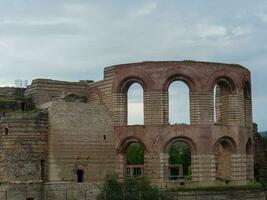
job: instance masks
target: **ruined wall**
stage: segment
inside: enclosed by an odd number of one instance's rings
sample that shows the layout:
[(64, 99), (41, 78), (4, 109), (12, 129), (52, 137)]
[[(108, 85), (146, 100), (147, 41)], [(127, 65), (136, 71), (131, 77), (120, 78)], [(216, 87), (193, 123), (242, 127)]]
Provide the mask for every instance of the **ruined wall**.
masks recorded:
[(75, 94), (81, 96), (87, 96), (88, 94), (88, 86), (92, 81), (69, 82), (65, 81), (61, 81), (46, 79), (36, 79), (32, 81), (32, 83), (27, 89), (25, 93), (26, 96), (31, 96), (34, 100), (34, 101), (38, 107), (39, 106), (45, 103), (55, 100), (59, 99), (58, 98), (66, 96), (68, 94)]
[[(32, 97), (38, 108), (46, 109), (48, 116), (41, 111), (34, 114), (24, 113), (11, 113), (2, 119), (1, 124), (3, 132), (1, 139), (1, 150), (0, 177), (4, 182), (25, 184), (23, 183), (34, 182), (38, 188), (42, 182), (40, 161), (44, 160), (45, 176), (42, 180), (46, 182), (41, 190), (51, 199), (56, 198), (57, 191), (50, 191), (56, 188), (62, 189), (60, 195), (68, 195), (68, 190), (79, 191), (86, 195), (91, 183), (97, 183), (102, 182), (107, 174), (117, 172), (120, 178), (125, 178), (125, 148), (133, 141), (140, 143), (145, 147), (144, 175), (161, 188), (173, 188), (182, 186), (201, 186), (226, 184), (226, 182), (218, 182), (216, 174), (216, 157), (215, 148), (218, 143), (227, 141), (231, 145), (232, 149), (228, 165), (231, 170), (227, 174), (231, 185), (246, 184), (253, 181), (253, 155), (247, 151), (248, 140), (253, 144), (251, 101), (250, 80), (250, 72), (242, 66), (213, 63), (184, 61), (186, 62), (146, 62), (120, 65), (104, 68), (104, 80), (93, 83), (89, 81), (81, 82), (69, 82), (44, 79), (35, 79), (26, 91), (26, 95)], [(171, 83), (176, 80), (185, 82), (189, 89), (190, 115), (190, 125), (169, 125), (169, 109), (168, 88)], [(186, 142), (191, 148), (192, 177), (187, 180), (169, 180), (169, 157), (168, 150), (170, 145), (178, 141)], [(127, 92), (130, 85), (137, 82), (142, 85), (144, 92), (144, 125), (138, 126), (128, 126), (127, 121)], [(213, 90), (215, 85), (220, 82), (227, 85), (230, 89), (218, 98), (220, 107), (218, 111), (221, 118), (217, 124), (214, 120), (214, 108)], [(83, 183), (77, 184), (77, 171), (83, 171)], [(80, 103), (83, 98), (89, 99), (87, 103)]]
[[(234, 151), (231, 153), (229, 165), (231, 169), (231, 184), (245, 184), (253, 179), (253, 155), (248, 155), (246, 151), (246, 145), (249, 139), (253, 139), (252, 128), (252, 119), (250, 91), (245, 89), (245, 87), (250, 87), (250, 72), (242, 66), (217, 63), (198, 62), (187, 61), (183, 62), (147, 62), (117, 65), (106, 68), (104, 72), (104, 80), (94, 83), (90, 85), (88, 100), (92, 102), (102, 103), (108, 107), (113, 116), (115, 129), (115, 136), (116, 148), (119, 149), (121, 145), (127, 145), (127, 140), (134, 138), (145, 146), (146, 151), (145, 156), (144, 172), (155, 184), (160, 185), (169, 184), (168, 175), (168, 153), (164, 151), (163, 147), (173, 140), (179, 141), (185, 141), (196, 146), (192, 159), (193, 182), (200, 184), (214, 184), (216, 177), (216, 159), (214, 153), (214, 147), (216, 142), (225, 139), (232, 143)], [(185, 82), (189, 89), (190, 113), (190, 125), (181, 127), (169, 126), (168, 119), (169, 115), (168, 104), (168, 88), (171, 83), (177, 80)], [(143, 87), (144, 93), (144, 126), (131, 126), (127, 125), (127, 90), (132, 83), (138, 83)], [(219, 83), (228, 88), (228, 93), (224, 92), (219, 96), (219, 110), (221, 118), (218, 124), (215, 124), (214, 117), (214, 105), (213, 98), (214, 86)], [(125, 174), (125, 157), (122, 152), (116, 155), (120, 163), (117, 167), (117, 171), (123, 178)], [(167, 131), (171, 129), (171, 133)]]
[(48, 137), (49, 141), (48, 148), (48, 158), (49, 172), (48, 182), (66, 181), (77, 182), (77, 170), (80, 169), (84, 171), (84, 182), (93, 182), (104, 181), (106, 174), (114, 173), (115, 163), (116, 165), (112, 117), (108, 111), (107, 108), (102, 105), (70, 102), (52, 102), (48, 109), (49, 115), (49, 132)]
[(47, 132), (48, 128), (47, 123), (47, 114), (44, 112), (27, 113), (23, 112), (11, 112), (6, 114), (6, 116), (1, 118), (0, 123), (1, 136), (0, 137), (0, 152), (1, 154), (0, 171), (1, 182), (16, 183), (27, 183), (42, 182), (41, 171), (41, 160), (46, 160), (47, 142)]
[(0, 97), (9, 98), (11, 97), (12, 98), (23, 96), (26, 89), (24, 88), (7, 87), (6, 87), (0, 87)]

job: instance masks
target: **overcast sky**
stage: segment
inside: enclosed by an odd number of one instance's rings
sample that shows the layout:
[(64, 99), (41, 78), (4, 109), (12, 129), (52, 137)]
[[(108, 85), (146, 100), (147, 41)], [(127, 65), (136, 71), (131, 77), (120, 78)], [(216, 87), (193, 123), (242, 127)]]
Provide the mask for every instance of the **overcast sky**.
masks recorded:
[(254, 121), (258, 123), (260, 130), (267, 130), (267, 119), (266, 115), (267, 105), (267, 0), (261, 0), (180, 0), (157, 1), (133, 0), (108, 0), (104, 1), (74, 0), (0, 0), (0, 85), (12, 85), (15, 79), (26, 79), (30, 81), (38, 77), (74, 81), (82, 79), (89, 79), (98, 80), (102, 79), (103, 68), (114, 64), (152, 60), (197, 60), (212, 61), (241, 64), (251, 70), (253, 81), (253, 98)]

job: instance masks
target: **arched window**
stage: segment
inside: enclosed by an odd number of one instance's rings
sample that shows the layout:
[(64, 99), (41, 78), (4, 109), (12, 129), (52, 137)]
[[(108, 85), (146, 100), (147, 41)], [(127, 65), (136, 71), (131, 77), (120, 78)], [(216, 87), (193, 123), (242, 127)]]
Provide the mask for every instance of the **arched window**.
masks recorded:
[(228, 116), (230, 111), (229, 108), (229, 95), (231, 95), (234, 90), (234, 86), (232, 82), (227, 79), (223, 78), (220, 78), (216, 83), (213, 89), (214, 95), (214, 123), (221, 124), (226, 124), (227, 121), (231, 119), (228, 118), (231, 116)]
[(184, 178), (186, 176), (191, 176), (191, 150), (190, 146), (186, 143), (182, 141), (177, 141), (171, 145), (168, 154), (169, 152), (169, 176), (170, 180), (176, 180), (180, 178)]
[(189, 89), (187, 85), (182, 81), (175, 81), (170, 84), (170, 85), (168, 89), (169, 97), (169, 124), (180, 124), (184, 123), (186, 124), (190, 124), (189, 99)]
[(136, 177), (141, 176), (143, 175), (144, 157), (144, 148), (141, 144), (137, 143), (133, 143), (129, 144), (126, 150), (126, 159), (127, 157), (126, 175), (129, 177)]
[(230, 181), (232, 171), (231, 160), (231, 156), (235, 151), (235, 146), (231, 140), (227, 138), (223, 138), (216, 143), (215, 148), (215, 155), (216, 163), (215, 161), (216, 169), (216, 177), (224, 178), (228, 180), (229, 179)]
[(144, 113), (143, 94), (143, 90), (142, 86), (138, 83), (132, 83), (128, 89), (127, 96), (127, 124), (130, 125), (140, 125), (144, 124)]

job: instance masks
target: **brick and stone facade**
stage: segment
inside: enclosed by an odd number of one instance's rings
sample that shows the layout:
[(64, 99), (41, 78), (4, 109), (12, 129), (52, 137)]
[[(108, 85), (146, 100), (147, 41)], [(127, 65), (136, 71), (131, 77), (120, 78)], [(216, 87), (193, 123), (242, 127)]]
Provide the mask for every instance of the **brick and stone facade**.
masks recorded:
[[(46, 188), (53, 188), (54, 183), (58, 188), (77, 183), (77, 172), (81, 169), (84, 176), (82, 186), (101, 183), (105, 178), (106, 174), (117, 173), (119, 178), (124, 178), (126, 173), (125, 159), (125, 148), (132, 143), (141, 143), (145, 150), (144, 161), (144, 176), (148, 177), (152, 183), (162, 188), (167, 188), (219, 185), (243, 185), (254, 181), (253, 166), (253, 153), (254, 145), (251, 104), (251, 85), (250, 72), (245, 68), (239, 65), (188, 61), (148, 62), (118, 65), (105, 68), (103, 80), (96, 82), (91, 81), (69, 82), (44, 79), (35, 79), (25, 92), (25, 96), (32, 98), (38, 108), (33, 112), (9, 112), (1, 118), (0, 125), (3, 131), (0, 139), (1, 147), (0, 177), (2, 182), (6, 184), (32, 184), (41, 185), (42, 191)], [(190, 124), (169, 125), (169, 103), (168, 88), (173, 81), (182, 81), (189, 87), (190, 117)], [(191, 162), (192, 174), (190, 178), (185, 180), (169, 180), (169, 147), (178, 140), (189, 145), (191, 149)], [(144, 94), (144, 125), (127, 125), (127, 92), (132, 83), (138, 83), (142, 86)]]

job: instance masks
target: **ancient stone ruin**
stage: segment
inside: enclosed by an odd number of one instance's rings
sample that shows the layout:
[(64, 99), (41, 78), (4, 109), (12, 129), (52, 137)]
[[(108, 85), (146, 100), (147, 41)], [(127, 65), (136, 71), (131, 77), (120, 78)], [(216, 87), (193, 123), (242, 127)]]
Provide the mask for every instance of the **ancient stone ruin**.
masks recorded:
[[(117, 65), (105, 68), (103, 81), (88, 81), (70, 82), (45, 79), (35, 79), (26, 90), (15, 88), (0, 88), (1, 111), (0, 166), (0, 199), (42, 200), (66, 199), (69, 194), (74, 192), (83, 199), (88, 198), (97, 191), (97, 185), (104, 181), (107, 174), (117, 174), (120, 179), (130, 176), (144, 176), (150, 179), (153, 184), (165, 189), (183, 187), (225, 185), (244, 185), (254, 181), (253, 162), (253, 153), (254, 145), (251, 102), (251, 85), (250, 72), (245, 68), (239, 65), (189, 61), (147, 62)], [(169, 124), (168, 88), (173, 81), (182, 81), (188, 86), (190, 107), (190, 124)], [(134, 83), (138, 83), (143, 87), (144, 125), (128, 125), (127, 114), (127, 94), (129, 87)], [(188, 160), (188, 165), (171, 163), (169, 153), (171, 146), (176, 143), (181, 143), (189, 149)], [(127, 163), (127, 148), (132, 144), (139, 144), (144, 150), (144, 158), (142, 163), (136, 164)]]

